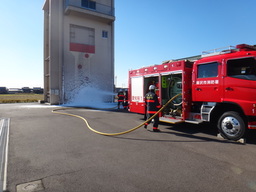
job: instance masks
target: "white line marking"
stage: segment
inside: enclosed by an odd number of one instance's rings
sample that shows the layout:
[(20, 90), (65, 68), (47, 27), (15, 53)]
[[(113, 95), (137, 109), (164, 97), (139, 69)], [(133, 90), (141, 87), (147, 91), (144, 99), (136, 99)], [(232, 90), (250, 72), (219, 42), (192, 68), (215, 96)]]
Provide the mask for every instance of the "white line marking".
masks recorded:
[(3, 187), (3, 191), (6, 191), (7, 187), (6, 189), (7, 185), (7, 174), (8, 158), (8, 154), (9, 138), (9, 132), (10, 118), (8, 119), (7, 130), (6, 140), (7, 138), (6, 142), (5, 155), (5, 163), (4, 172)]

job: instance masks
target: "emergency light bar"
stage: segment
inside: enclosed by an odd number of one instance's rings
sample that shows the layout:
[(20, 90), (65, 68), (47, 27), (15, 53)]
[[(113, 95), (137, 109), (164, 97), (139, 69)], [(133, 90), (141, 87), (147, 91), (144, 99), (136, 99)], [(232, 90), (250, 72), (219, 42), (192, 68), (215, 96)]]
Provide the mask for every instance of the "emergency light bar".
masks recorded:
[(240, 50), (247, 49), (252, 50), (256, 50), (256, 47), (252, 45), (244, 44), (240, 44), (235, 47)]

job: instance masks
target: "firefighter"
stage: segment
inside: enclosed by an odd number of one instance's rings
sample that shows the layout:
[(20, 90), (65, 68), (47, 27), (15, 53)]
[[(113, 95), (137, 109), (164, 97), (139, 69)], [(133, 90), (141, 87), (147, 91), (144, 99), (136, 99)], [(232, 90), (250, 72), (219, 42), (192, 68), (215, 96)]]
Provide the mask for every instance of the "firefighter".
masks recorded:
[(118, 109), (120, 109), (120, 103), (124, 108), (124, 100), (125, 96), (123, 91), (121, 90), (120, 90), (117, 95), (118, 99)]
[[(155, 92), (155, 88), (157, 88), (153, 85), (150, 85), (149, 87), (149, 91), (145, 96), (146, 111), (147, 119), (148, 119), (154, 115), (160, 108), (161, 107), (159, 102), (157, 94)], [(155, 132), (159, 132), (160, 130), (158, 128), (159, 119), (159, 115), (156, 115), (154, 118), (153, 127), (153, 131)], [(147, 126), (151, 121), (147, 123), (145, 123), (144, 128), (147, 128)]]
[(125, 94), (124, 101), (124, 105), (123, 103), (124, 109), (128, 109), (128, 91), (123, 92), (125, 93), (124, 96)]

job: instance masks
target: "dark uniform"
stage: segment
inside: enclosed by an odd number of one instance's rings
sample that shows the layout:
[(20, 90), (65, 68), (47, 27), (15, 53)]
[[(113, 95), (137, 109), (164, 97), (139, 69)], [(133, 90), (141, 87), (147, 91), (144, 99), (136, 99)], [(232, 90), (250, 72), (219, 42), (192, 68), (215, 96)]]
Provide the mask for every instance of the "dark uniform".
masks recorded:
[[(160, 108), (161, 107), (159, 102), (158, 97), (155, 93), (154, 89), (151, 89), (145, 96), (146, 109), (147, 119), (148, 119), (154, 115)], [(161, 130), (158, 129), (159, 117), (159, 115), (157, 115), (154, 117), (153, 130), (153, 131), (157, 132)], [(147, 125), (151, 122), (147, 122), (144, 127), (147, 128)]]
[(123, 92), (124, 91), (120, 91), (120, 93), (119, 91), (117, 97), (118, 95), (118, 109), (120, 109), (120, 105), (121, 103), (123, 107), (124, 105), (124, 100), (125, 96)]
[(125, 91), (124, 103), (123, 104), (124, 109), (128, 109), (128, 104), (129, 106), (128, 101), (128, 91)]

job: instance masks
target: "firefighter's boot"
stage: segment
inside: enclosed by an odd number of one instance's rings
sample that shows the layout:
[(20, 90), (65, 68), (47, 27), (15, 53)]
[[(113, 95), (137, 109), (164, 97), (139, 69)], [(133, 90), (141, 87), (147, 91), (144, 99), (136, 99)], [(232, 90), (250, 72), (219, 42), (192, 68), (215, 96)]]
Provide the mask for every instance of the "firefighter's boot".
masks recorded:
[(153, 132), (160, 132), (160, 131), (157, 127), (153, 127)]

